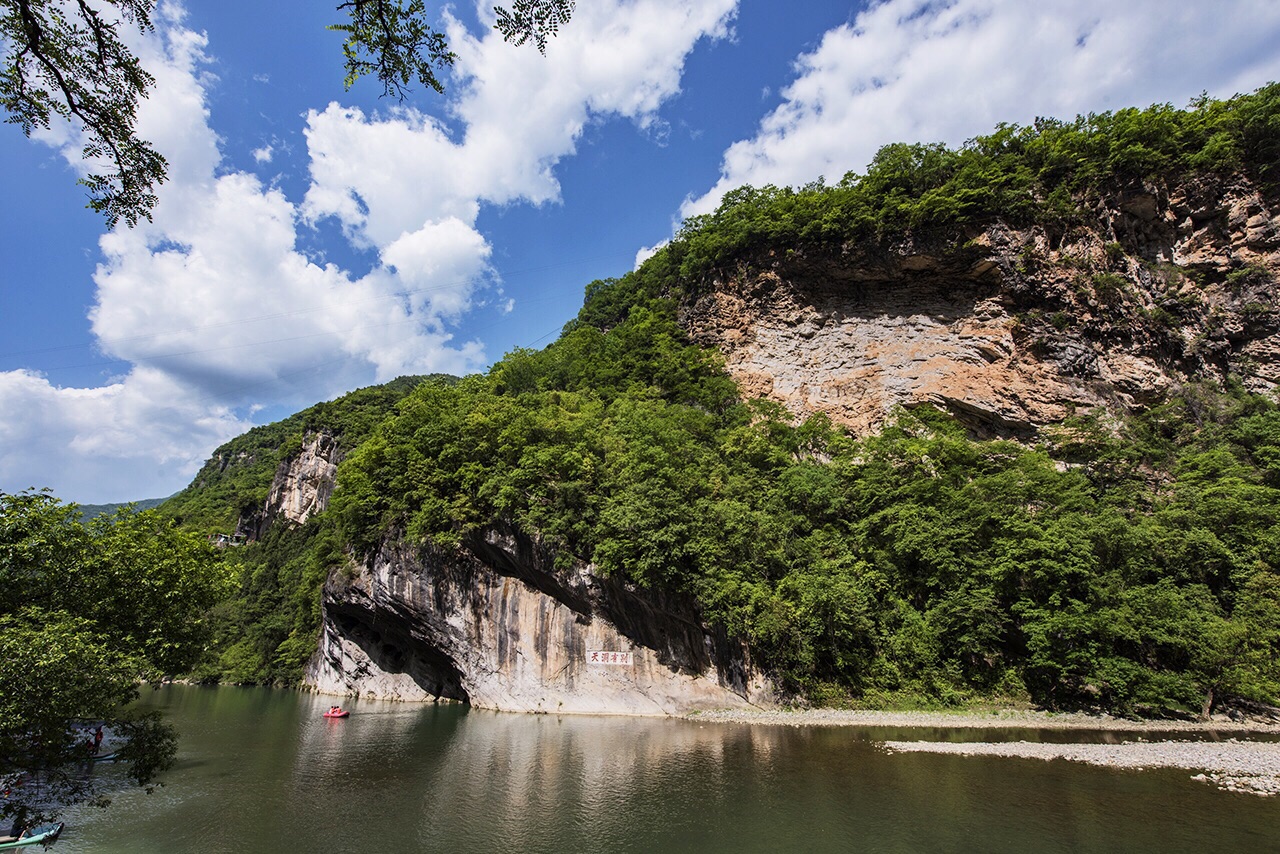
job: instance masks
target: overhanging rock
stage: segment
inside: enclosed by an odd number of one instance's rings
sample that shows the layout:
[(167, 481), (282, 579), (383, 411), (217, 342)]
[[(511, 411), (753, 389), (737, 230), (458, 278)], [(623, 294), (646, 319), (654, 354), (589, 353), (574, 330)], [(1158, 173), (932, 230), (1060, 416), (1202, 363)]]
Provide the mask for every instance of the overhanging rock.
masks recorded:
[[(711, 708), (741, 708), (774, 704), (768, 682), (752, 671), (744, 648), (703, 625), (691, 603), (679, 597), (635, 589), (616, 580), (596, 576), (586, 564), (556, 570), (553, 554), (534, 539), (513, 530), (495, 528), (474, 536), (459, 550), (411, 549), (389, 542), (366, 565), (334, 573), (325, 587), (321, 643), (307, 668), (307, 684), (323, 693), (420, 701), (453, 699), (482, 708), (522, 712), (670, 715)], [(593, 661), (592, 653), (608, 653), (609, 662)]]

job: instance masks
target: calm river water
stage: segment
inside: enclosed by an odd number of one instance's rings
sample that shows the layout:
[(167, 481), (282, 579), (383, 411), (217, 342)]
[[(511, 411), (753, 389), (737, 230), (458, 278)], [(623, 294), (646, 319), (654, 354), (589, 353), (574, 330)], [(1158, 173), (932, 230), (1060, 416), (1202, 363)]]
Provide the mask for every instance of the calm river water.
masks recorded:
[[(1183, 852), (1280, 850), (1280, 800), (1220, 792), (1176, 770), (1122, 771), (1058, 762), (880, 752), (874, 742), (885, 739), (1065, 739), (1061, 733), (768, 727), (653, 719), (535, 716), (360, 701), (348, 703), (353, 717), (337, 722), (319, 717), (329, 700), (278, 690), (172, 686), (146, 693), (145, 702), (164, 708), (181, 735), (178, 763), (154, 795), (121, 788), (109, 810), (74, 810), (54, 853), (117, 852), (172, 854), (222, 852), (734, 852)], [(120, 769), (99, 768), (108, 784), (123, 778)]]

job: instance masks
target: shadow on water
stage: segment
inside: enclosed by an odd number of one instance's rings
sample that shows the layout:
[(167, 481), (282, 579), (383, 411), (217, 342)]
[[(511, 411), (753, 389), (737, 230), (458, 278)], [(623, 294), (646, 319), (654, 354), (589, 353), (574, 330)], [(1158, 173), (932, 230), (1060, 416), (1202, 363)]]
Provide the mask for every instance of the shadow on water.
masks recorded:
[[(752, 852), (756, 851), (1013, 852), (1268, 850), (1280, 815), (1280, 801), (1218, 792), (1182, 771), (1119, 771), (1063, 762), (882, 752), (875, 743), (888, 738), (947, 740), (973, 731), (770, 727), (655, 719), (514, 715), (445, 707), (351, 701), (352, 717), (334, 722), (320, 717), (328, 699), (262, 689), (172, 687), (146, 698), (164, 709), (180, 731), (180, 763), (152, 796), (122, 788), (108, 811), (76, 810), (57, 850), (64, 852), (231, 852), (258, 851), (358, 852)], [(1061, 731), (985, 730), (980, 740), (1059, 740)]]

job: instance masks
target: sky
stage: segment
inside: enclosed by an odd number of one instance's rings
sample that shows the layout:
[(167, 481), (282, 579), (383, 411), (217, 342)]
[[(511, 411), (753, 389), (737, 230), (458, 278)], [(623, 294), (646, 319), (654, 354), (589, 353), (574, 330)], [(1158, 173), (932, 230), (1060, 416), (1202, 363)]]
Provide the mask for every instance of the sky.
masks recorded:
[(1225, 98), (1280, 79), (1280, 4), (1272, 0), (895, 0), (871, 3), (741, 0), (585, 0), (545, 53), (501, 41), (489, 2), (432, 6), (458, 57), (442, 96), (420, 87), (403, 101), (383, 98), (374, 80), (344, 89), (336, 0), (160, 0), (154, 33), (131, 42), (157, 83), (139, 111), (139, 129), (170, 161), (152, 222), (108, 231), (75, 181), (85, 173), (75, 127), (58, 127), (27, 140), (13, 124), (0, 130), (0, 492), (47, 487), (65, 501), (100, 503), (168, 496), (184, 487), (217, 446), (232, 436), (345, 392), (407, 374), (481, 372), (514, 348), (547, 346), (577, 311), (590, 281), (623, 275), (675, 233), (684, 217), (713, 210), (725, 192), (743, 184), (799, 185), (863, 170), (879, 146), (896, 141), (960, 144), (1002, 122), (1016, 123), (1167, 102), (1182, 107), (1202, 92)]

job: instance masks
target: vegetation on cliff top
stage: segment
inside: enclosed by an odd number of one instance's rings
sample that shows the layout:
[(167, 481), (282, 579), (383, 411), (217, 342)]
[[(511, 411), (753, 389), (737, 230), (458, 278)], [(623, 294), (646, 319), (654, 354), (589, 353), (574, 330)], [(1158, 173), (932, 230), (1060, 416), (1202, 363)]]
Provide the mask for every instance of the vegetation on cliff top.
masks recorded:
[(501, 520), (542, 533), (561, 553), (640, 585), (680, 590), (696, 597), (708, 618), (747, 640), (759, 661), (788, 688), (821, 701), (877, 705), (913, 697), (940, 704), (992, 696), (1027, 698), (1051, 708), (1097, 707), (1127, 713), (1195, 712), (1221, 696), (1272, 702), (1280, 693), (1280, 466), (1280, 407), (1238, 390), (1195, 389), (1127, 425), (1119, 438), (1084, 419), (1063, 427), (1046, 448), (970, 440), (946, 417), (925, 409), (905, 414), (879, 436), (856, 442), (818, 416), (797, 424), (775, 404), (738, 401), (713, 355), (685, 343), (671, 320), (641, 307), (608, 334), (581, 326), (541, 353), (515, 353), (489, 373), (449, 387), (426, 383), (344, 464), (334, 505), (347, 541), (369, 551), (387, 534), (449, 547), (466, 531)]
[(271, 531), (247, 574), (224, 668), (288, 679), (315, 642), (319, 583), (348, 547), (366, 555), (388, 537), (451, 547), (468, 532), (500, 520), (540, 533), (565, 560), (592, 561), (601, 572), (694, 596), (709, 619), (749, 642), (756, 659), (786, 687), (815, 701), (846, 704), (957, 703), (980, 697), (1027, 699), (1051, 708), (1085, 707), (1146, 714), (1197, 713), (1223, 699), (1275, 702), (1280, 691), (1280, 407), (1238, 388), (1199, 384), (1119, 426), (1081, 417), (1045, 434), (1039, 446), (973, 441), (946, 417), (926, 409), (903, 413), (879, 436), (856, 441), (820, 416), (799, 423), (773, 403), (741, 400), (717, 354), (694, 347), (676, 322), (676, 301), (696, 293), (707, 276), (789, 254), (839, 256), (853, 240), (884, 241), (1001, 218), (1014, 223), (1069, 224), (1089, 198), (1146, 179), (1224, 180), (1240, 174), (1274, 190), (1280, 140), (1280, 86), (1225, 101), (1202, 99), (1185, 112), (1162, 106), (998, 130), (953, 152), (940, 146), (888, 146), (864, 176), (848, 176), (835, 187), (741, 189), (631, 274), (588, 286), (584, 307), (557, 342), (540, 352), (514, 351), (484, 376), (419, 385), (342, 464), (332, 511), (297, 531)]
[[(308, 656), (314, 651), (320, 619), (320, 591), (328, 571), (345, 560), (331, 523), (315, 518), (299, 528), (283, 523), (271, 526), (259, 540), (226, 552), (223, 557), (236, 581), (234, 593), (210, 611), (210, 643), (205, 655), (190, 674), (197, 679), (257, 683), (294, 684)], [(415, 386), (427, 380), (448, 385), (457, 379), (446, 375), (401, 377), (386, 384), (359, 389), (329, 402), (321, 402), (284, 420), (248, 431), (219, 448), (190, 486), (163, 505), (162, 513), (201, 533), (232, 533), (241, 520), (249, 520), (261, 513), (280, 465), (297, 457), (307, 437), (320, 432), (335, 438), (342, 454), (361, 444)]]
[(188, 528), (207, 533), (231, 533), (239, 521), (263, 507), (279, 464), (296, 456), (308, 434), (323, 431), (340, 440), (345, 448), (354, 447), (372, 432), (378, 423), (390, 413), (397, 402), (425, 377), (404, 376), (385, 384), (356, 390), (331, 401), (319, 403), (278, 422), (254, 428), (222, 445), (204, 465), (190, 485), (164, 503), (162, 512)]
[(802, 188), (742, 187), (727, 194), (715, 213), (689, 218), (676, 238), (647, 263), (650, 283), (681, 292), (696, 291), (707, 280), (757, 258), (840, 254), (850, 246), (925, 237), (955, 238), (958, 227), (1000, 220), (1016, 226), (1040, 224), (1058, 231), (1083, 219), (1092, 200), (1154, 178), (1169, 185), (1196, 176), (1245, 176), (1259, 186), (1274, 189), (1280, 184), (1280, 84), (1275, 83), (1225, 101), (1201, 97), (1184, 111), (1166, 104), (1081, 116), (1072, 121), (1037, 119), (1031, 126), (1005, 125), (954, 150), (940, 144), (893, 144), (881, 148), (863, 176), (850, 172), (833, 187), (818, 181)]

